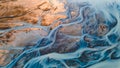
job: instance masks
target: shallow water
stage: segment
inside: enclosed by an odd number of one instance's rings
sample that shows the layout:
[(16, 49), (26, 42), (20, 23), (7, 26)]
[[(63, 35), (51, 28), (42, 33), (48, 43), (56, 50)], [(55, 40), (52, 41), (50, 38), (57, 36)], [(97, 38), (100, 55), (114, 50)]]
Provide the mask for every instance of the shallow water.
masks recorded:
[[(85, 1), (79, 0), (68, 0), (65, 6), (66, 10), (65, 15), (66, 13), (67, 17), (66, 19), (60, 19), (59, 21), (63, 22), (62, 23), (51, 31), (47, 31), (49, 32), (48, 36), (41, 38), (37, 43), (37, 44), (31, 47), (25, 47), (22, 53), (14, 59), (8, 64), (5, 66), (0, 68), (18, 68), (17, 65), (17, 64), (22, 62), (20, 62), (21, 59), (24, 63), (21, 64), (23, 64), (23, 68), (109, 68), (114, 68), (114, 64), (116, 67), (120, 67), (119, 64), (120, 61), (118, 60), (120, 57), (120, 20), (120, 0), (106, 0), (100, 1), (96, 0), (90, 1), (92, 0), (83, 0)], [(54, 22), (52, 25), (48, 26), (49, 27), (55, 24)], [(115, 63), (110, 63), (113, 62)]]

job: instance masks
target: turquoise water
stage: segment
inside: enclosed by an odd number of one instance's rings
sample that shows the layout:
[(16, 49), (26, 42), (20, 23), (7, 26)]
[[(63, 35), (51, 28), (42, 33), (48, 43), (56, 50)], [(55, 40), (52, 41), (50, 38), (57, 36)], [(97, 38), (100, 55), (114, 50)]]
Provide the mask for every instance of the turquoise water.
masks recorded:
[[(67, 17), (66, 19), (61, 19), (58, 21), (62, 21), (62, 24), (50, 31), (49, 35), (39, 40), (37, 44), (34, 46), (28, 49), (25, 48), (21, 54), (16, 58), (11, 61), (10, 63), (3, 67), (0, 68), (15, 68), (16, 65), (22, 58), (24, 60), (24, 64), (23, 68), (119, 68), (120, 66), (120, 60), (118, 60), (120, 57), (120, 0), (82, 0), (68, 0), (68, 1), (65, 6), (66, 10), (65, 15), (66, 13)], [(75, 35), (70, 34), (66, 34), (60, 29), (65, 28), (70, 26), (74, 26), (74, 29), (73, 27), (65, 30), (68, 31), (72, 29), (76, 32), (79, 32), (79, 34)], [(72, 42), (72, 43), (67, 41), (71, 39), (77, 39)], [(71, 12), (75, 12), (77, 14), (73, 15), (71, 14)], [(76, 30), (75, 28), (78, 28), (81, 27), (81, 30)], [(70, 48), (67, 50), (63, 48), (68, 47)], [(62, 40), (66, 40), (62, 42), (59, 41)], [(27, 59), (24, 59), (23, 58), (27, 57)], [(77, 25), (82, 25), (80, 26), (75, 26)]]

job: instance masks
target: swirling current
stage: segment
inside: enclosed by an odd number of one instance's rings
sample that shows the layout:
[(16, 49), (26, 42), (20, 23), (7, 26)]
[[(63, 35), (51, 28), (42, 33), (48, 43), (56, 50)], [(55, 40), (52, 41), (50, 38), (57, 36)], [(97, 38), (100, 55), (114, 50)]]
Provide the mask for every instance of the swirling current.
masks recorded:
[[(67, 0), (67, 3), (65, 3), (65, 7), (66, 11), (63, 13), (68, 17), (64, 19), (59, 19), (62, 23), (53, 29), (49, 31), (49, 32), (48, 36), (39, 39), (39, 40), (36, 45), (35, 45), (31, 47), (25, 47), (21, 54), (15, 58), (9, 63), (5, 66), (2, 67), (2, 65), (0, 68), (16, 68), (18, 62), (19, 64), (20, 62), (21, 61), (19, 60), (24, 59), (24, 64), (23, 68), (108, 68), (108, 66), (115, 63), (109, 63), (114, 61), (112, 60), (117, 60), (115, 64), (117, 66), (112, 68), (120, 68), (120, 64), (119, 66), (120, 60), (119, 61), (120, 57), (120, 0)], [(98, 67), (94, 65), (100, 64), (97, 66), (101, 66), (103, 67)], [(54, 22), (51, 26), (55, 24), (57, 22)], [(106, 67), (105, 64), (108, 64)]]

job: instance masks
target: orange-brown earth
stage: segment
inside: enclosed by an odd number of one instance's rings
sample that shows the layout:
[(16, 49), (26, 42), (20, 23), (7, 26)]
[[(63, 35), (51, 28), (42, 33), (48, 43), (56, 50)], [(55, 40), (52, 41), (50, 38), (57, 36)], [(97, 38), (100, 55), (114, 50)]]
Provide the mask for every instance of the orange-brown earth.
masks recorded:
[(64, 6), (65, 5), (57, 0), (10, 0), (12, 1), (8, 0), (0, 0), (0, 23), (14, 23), (12, 22), (22, 21), (32, 23), (34, 24), (37, 23), (37, 22), (40, 16), (42, 19), (42, 25), (50, 25), (52, 22), (61, 18), (65, 18), (67, 16), (59, 14), (56, 13), (63, 12), (65, 11)]
[[(65, 11), (64, 6), (65, 5), (57, 0), (0, 0), (0, 59), (0, 65), (5, 65), (11, 61), (14, 54), (18, 54), (20, 53), (23, 46), (28, 45), (34, 45), (37, 40), (38, 42), (39, 38), (46, 36), (48, 33), (46, 31), (41, 28), (28, 28), (16, 30), (11, 30), (7, 32), (3, 30), (12, 28), (18, 26), (23, 26), (23, 23), (27, 23), (36, 24), (40, 18), (41, 20), (41, 25), (46, 26), (50, 25), (52, 23), (56, 20), (60, 19), (61, 18), (65, 18), (66, 16), (61, 14), (57, 14), (57, 13)], [(17, 47), (21, 47), (19, 49), (15, 48)], [(57, 26), (59, 23), (55, 25)], [(3, 36), (1, 35), (4, 34)]]

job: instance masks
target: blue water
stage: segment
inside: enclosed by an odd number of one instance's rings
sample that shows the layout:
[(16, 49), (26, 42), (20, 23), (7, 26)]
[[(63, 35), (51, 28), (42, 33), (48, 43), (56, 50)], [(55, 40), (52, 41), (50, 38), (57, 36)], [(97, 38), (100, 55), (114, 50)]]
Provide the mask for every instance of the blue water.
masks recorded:
[[(37, 44), (30, 48), (25, 48), (21, 54), (10, 62), (10, 63), (3, 67), (0, 68), (16, 68), (17, 64), (21, 62), (19, 62), (22, 58), (24, 61), (23, 65), (24, 64), (23, 68), (116, 68), (120, 68), (120, 65), (117, 63), (120, 63), (120, 18), (120, 0), (75, 0), (68, 0), (65, 6), (66, 10), (65, 15), (66, 13), (67, 17), (66, 19), (61, 19), (58, 21), (62, 21), (62, 24), (50, 31), (49, 35), (39, 40)], [(76, 35), (68, 34), (64, 33), (61, 29), (68, 27), (70, 26), (73, 26), (77, 28), (81, 27), (81, 29), (79, 30), (74, 30), (74, 28), (69, 29), (65, 29), (68, 31), (72, 29), (76, 32), (80, 32), (80, 33)], [(71, 39), (78, 39), (71, 42), (68, 41)], [(77, 14), (73, 15), (71, 14), (71, 12), (75, 12)], [(78, 25), (82, 25), (78, 27), (75, 26)], [(67, 49), (65, 49), (65, 47), (70, 47)], [(61, 42), (60, 40), (65, 40)], [(113, 62), (115, 63), (110, 63)], [(26, 60), (25, 58), (26, 56)]]

